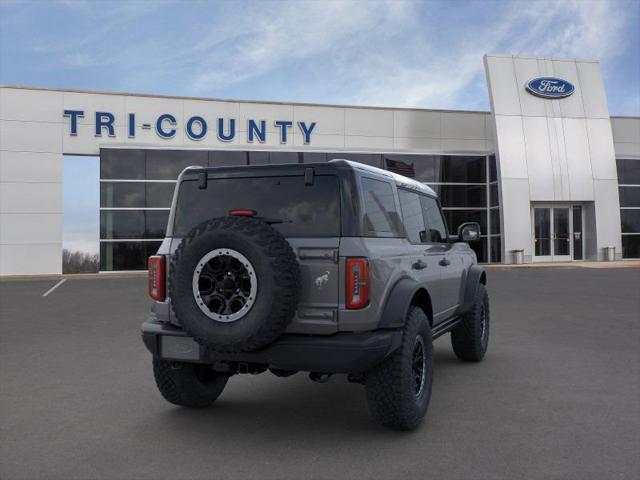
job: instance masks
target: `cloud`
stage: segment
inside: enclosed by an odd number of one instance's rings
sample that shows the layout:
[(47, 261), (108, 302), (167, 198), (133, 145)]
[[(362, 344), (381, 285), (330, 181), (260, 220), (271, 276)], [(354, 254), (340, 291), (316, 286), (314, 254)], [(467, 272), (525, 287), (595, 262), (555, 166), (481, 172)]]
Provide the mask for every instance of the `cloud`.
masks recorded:
[[(343, 76), (356, 69), (363, 80), (353, 94), (357, 103), (393, 106), (419, 106), (435, 108), (472, 108), (482, 105), (486, 98), (482, 57), (484, 53), (502, 52), (531, 54), (549, 57), (605, 58), (614, 55), (622, 50), (625, 19), (623, 12), (617, 10), (607, 1), (595, 2), (574, 1), (545, 3), (542, 10), (540, 4), (524, 4), (519, 2), (503, 9), (501, 14), (492, 21), (493, 28), (483, 24), (484, 34), (472, 25), (464, 25), (468, 35), (455, 36), (460, 32), (454, 28), (447, 43), (447, 48), (417, 61), (405, 61), (419, 56), (409, 48), (403, 50), (403, 56), (372, 54), (364, 54), (356, 63), (349, 65)], [(383, 82), (378, 82), (376, 73), (384, 69), (393, 73)], [(464, 94), (470, 87), (482, 101), (475, 101)], [(421, 51), (426, 40), (413, 45), (412, 49)]]
[(304, 2), (193, 2), (188, 4), (177, 2), (111, 2), (104, 9), (89, 1), (55, 4), (54, 10), (75, 29), (53, 29), (49, 37), (43, 28), (25, 42), (41, 60), (32, 63), (43, 72), (49, 71), (75, 78), (86, 74), (87, 82), (117, 90), (230, 98), (440, 108), (488, 109), (482, 54), (486, 53), (518, 53), (558, 57), (602, 58), (604, 68), (613, 69), (618, 57), (633, 55), (631, 31), (638, 20), (637, 2), (569, 0), (561, 2), (482, 1), (462, 2), (418, 2), (386, 0), (363, 2), (333, 0)]
[(197, 91), (220, 87), (254, 78), (303, 60), (310, 61), (321, 55), (338, 57), (342, 50), (361, 47), (370, 34), (378, 34), (383, 27), (402, 28), (402, 23), (410, 20), (409, 10), (403, 2), (387, 1), (374, 3), (375, 8), (363, 8), (363, 4), (354, 2), (334, 1), (311, 3), (302, 8), (301, 4), (284, 4), (283, 8), (264, 8), (257, 14), (235, 16), (234, 21), (234, 32), (225, 37), (217, 33), (199, 43), (194, 50), (204, 54), (191, 85)]

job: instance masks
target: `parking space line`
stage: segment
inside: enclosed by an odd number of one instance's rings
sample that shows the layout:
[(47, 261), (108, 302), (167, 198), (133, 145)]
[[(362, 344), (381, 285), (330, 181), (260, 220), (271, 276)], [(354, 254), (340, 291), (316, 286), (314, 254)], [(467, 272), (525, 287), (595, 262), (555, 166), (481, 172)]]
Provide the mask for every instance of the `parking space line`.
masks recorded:
[(66, 282), (66, 279), (62, 279), (56, 284), (48, 290), (42, 295), (42, 297), (46, 297), (47, 296), (51, 293), (57, 288), (65, 282)]

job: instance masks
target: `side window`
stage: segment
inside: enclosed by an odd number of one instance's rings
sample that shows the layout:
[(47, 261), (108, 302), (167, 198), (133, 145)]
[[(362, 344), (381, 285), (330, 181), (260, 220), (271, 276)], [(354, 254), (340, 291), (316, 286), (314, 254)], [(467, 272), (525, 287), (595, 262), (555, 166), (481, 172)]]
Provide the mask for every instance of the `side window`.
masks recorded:
[(420, 199), (421, 203), (427, 230), (426, 241), (429, 242), (441, 243), (447, 241), (447, 231), (437, 202), (434, 198), (423, 195), (420, 195)]
[(361, 182), (363, 191), (365, 215), (365, 228), (368, 232), (395, 234), (401, 231), (399, 217), (396, 207), (392, 187), (390, 183), (378, 180), (363, 177)]
[(420, 243), (425, 242), (426, 236), (425, 220), (424, 219), (420, 197), (417, 193), (401, 189), (398, 189), (398, 191), (405, 229), (407, 233), (407, 237), (411, 243)]

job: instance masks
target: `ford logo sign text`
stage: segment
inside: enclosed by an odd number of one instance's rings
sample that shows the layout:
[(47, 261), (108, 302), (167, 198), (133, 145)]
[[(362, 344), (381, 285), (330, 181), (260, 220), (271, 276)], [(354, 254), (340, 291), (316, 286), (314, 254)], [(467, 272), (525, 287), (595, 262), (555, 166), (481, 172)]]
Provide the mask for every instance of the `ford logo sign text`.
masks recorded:
[(540, 97), (554, 99), (568, 97), (575, 91), (574, 85), (567, 81), (559, 78), (551, 77), (541, 77), (530, 80), (526, 85), (526, 89), (532, 94)]

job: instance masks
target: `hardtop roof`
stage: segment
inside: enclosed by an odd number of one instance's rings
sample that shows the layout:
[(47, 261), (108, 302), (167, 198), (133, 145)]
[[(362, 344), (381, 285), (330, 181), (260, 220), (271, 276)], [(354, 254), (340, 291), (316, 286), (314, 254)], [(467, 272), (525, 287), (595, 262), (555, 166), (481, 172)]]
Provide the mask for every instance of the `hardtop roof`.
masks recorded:
[(333, 170), (340, 168), (347, 168), (357, 170), (385, 178), (392, 181), (399, 187), (415, 190), (433, 197), (437, 197), (435, 191), (425, 184), (417, 180), (386, 170), (354, 161), (345, 159), (336, 158), (327, 162), (293, 163), (289, 163), (266, 165), (248, 165), (211, 167), (193, 166), (186, 167), (180, 175), (179, 180), (185, 175), (203, 173), (201, 172), (214, 173), (245, 173), (262, 171), (273, 175), (312, 168), (322, 171)]

